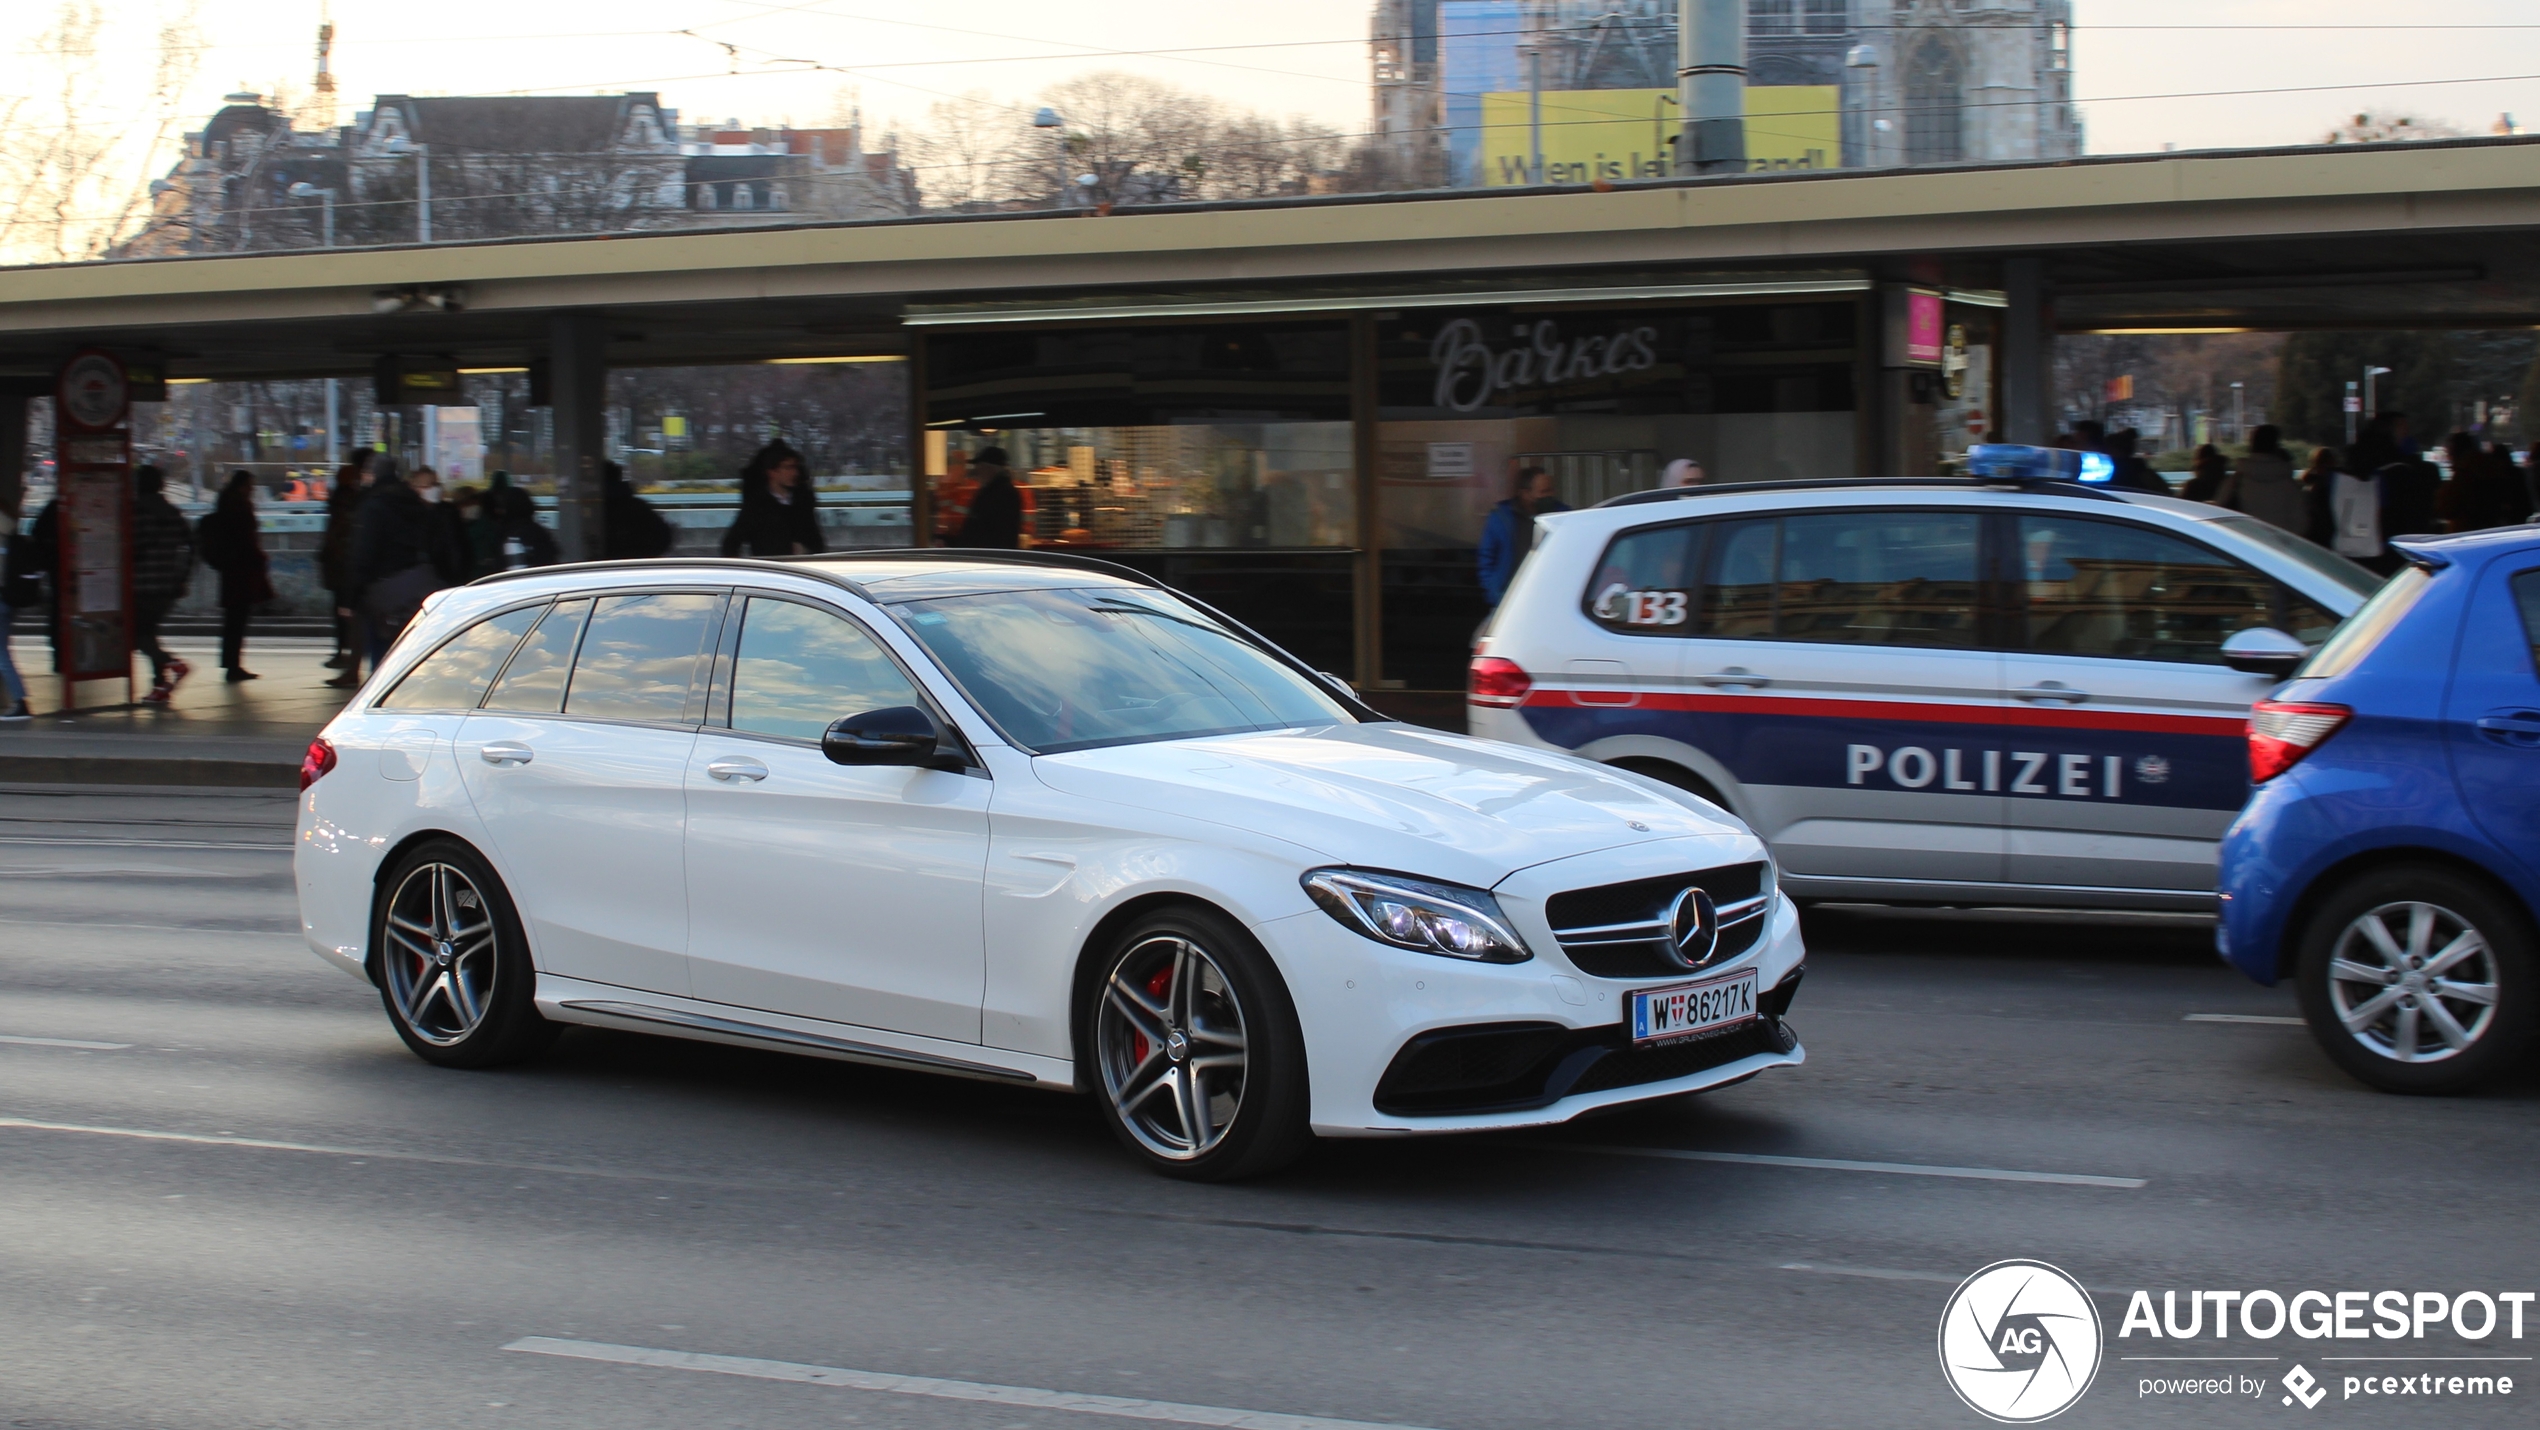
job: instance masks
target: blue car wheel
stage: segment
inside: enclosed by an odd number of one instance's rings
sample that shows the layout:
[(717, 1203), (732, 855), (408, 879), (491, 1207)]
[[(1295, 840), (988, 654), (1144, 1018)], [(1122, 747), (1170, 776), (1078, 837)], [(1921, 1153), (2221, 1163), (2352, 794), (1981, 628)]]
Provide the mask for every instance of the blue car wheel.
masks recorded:
[(2373, 871), (2320, 903), (2301, 933), (2298, 990), (2306, 1019), (2321, 1048), (2348, 1073), (2376, 1088), (2396, 1093), (2443, 1094), (2469, 1090), (2517, 1061), (2530, 1044), (2534, 1012), (2532, 939), (2519, 910), (2482, 883), (2439, 865), (2406, 865)]

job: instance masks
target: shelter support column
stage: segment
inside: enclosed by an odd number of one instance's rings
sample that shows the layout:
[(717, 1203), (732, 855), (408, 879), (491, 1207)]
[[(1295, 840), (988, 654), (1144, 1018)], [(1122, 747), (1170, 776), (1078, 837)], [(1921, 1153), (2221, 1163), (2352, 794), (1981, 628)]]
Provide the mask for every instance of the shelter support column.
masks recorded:
[(552, 398), (560, 556), (567, 561), (596, 560), (604, 557), (601, 465), (604, 459), (606, 382), (605, 349), (606, 332), (602, 315), (588, 312), (560, 312), (549, 317), (549, 379)]
[(907, 386), (906, 399), (908, 405), (907, 462), (910, 478), (910, 547), (921, 548), (936, 546), (934, 512), (937, 474), (932, 458), (927, 400), (926, 345), (923, 333), (912, 334), (907, 360), (903, 365)]
[(2043, 444), (2052, 438), (2052, 328), (2047, 307), (2043, 258), (2027, 255), (2004, 260), (2003, 281), (2007, 304), (2001, 325), (1999, 389), (2001, 439), (2012, 443)]
[(1379, 356), (1376, 320), (1371, 312), (1353, 314), (1350, 329), (1350, 366), (1356, 560), (1354, 567), (1353, 633), (1354, 683), (1363, 694), (1380, 689), (1383, 673), (1382, 628), (1382, 516), (1378, 476)]

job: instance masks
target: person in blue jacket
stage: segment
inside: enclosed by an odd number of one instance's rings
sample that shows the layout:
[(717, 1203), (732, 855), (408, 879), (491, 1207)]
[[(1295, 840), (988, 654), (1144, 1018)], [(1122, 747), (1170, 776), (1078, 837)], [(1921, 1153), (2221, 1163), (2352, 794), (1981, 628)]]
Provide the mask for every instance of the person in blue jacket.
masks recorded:
[(1567, 511), (1569, 507), (1554, 496), (1554, 481), (1542, 467), (1529, 466), (1518, 471), (1514, 495), (1496, 504), (1487, 516), (1477, 553), (1478, 575), (1488, 604), (1495, 609), (1532, 545), (1535, 518), (1543, 513)]

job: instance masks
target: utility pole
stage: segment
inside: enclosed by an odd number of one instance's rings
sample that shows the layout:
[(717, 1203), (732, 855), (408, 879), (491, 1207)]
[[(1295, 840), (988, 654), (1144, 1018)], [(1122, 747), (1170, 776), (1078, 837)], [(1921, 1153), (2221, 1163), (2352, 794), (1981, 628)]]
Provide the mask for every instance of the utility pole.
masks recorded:
[(2246, 445), (2248, 438), (2245, 416), (2245, 394), (2244, 383), (2240, 381), (2232, 381), (2229, 385), (2232, 392), (2234, 404), (2234, 422), (2233, 426), (2235, 443)]
[(1744, 94), (1746, 75), (1746, 0), (1679, 0), (1679, 96), (1683, 118), (1674, 170), (1680, 175), (1712, 175), (1746, 172), (1747, 166), (1744, 126)]
[(1545, 183), (1542, 137), (1541, 43), (1529, 43), (1525, 51), (1528, 62), (1529, 84), (1529, 130), (1530, 150), (1529, 183), (1538, 187)]

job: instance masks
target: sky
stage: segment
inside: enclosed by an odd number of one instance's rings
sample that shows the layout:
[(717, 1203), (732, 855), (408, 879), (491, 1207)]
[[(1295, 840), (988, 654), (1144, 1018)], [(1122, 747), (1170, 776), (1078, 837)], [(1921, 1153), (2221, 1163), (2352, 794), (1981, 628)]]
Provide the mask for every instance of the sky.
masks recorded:
[[(551, 0), (533, 5), (482, 0), (332, 0), (341, 123), (374, 94), (568, 94), (654, 89), (686, 118), (819, 124), (845, 96), (859, 100), (873, 128), (922, 122), (928, 104), (984, 89), (1002, 101), (1027, 100), (1041, 87), (1090, 69), (1129, 69), (1276, 115), (1304, 114), (1351, 133), (1365, 125), (1369, 0), (1286, 0), (1273, 6), (1202, 0), (971, 0), (925, 7), (892, 0)], [(2317, 141), (2337, 119), (2368, 108), (2438, 119), (2484, 134), (2504, 110), (2540, 127), (2540, 5), (2524, 0), (2172, 0), (2077, 0), (2076, 72), (2092, 153)], [(194, 0), (194, 20), (209, 43), (189, 100), (192, 128), (232, 89), (308, 88), (319, 0)], [(96, 106), (145, 111), (153, 30), (186, 0), (119, 0)], [(0, 8), (0, 95), (42, 85), (21, 49), (48, 21), (58, 0), (20, 0)]]

